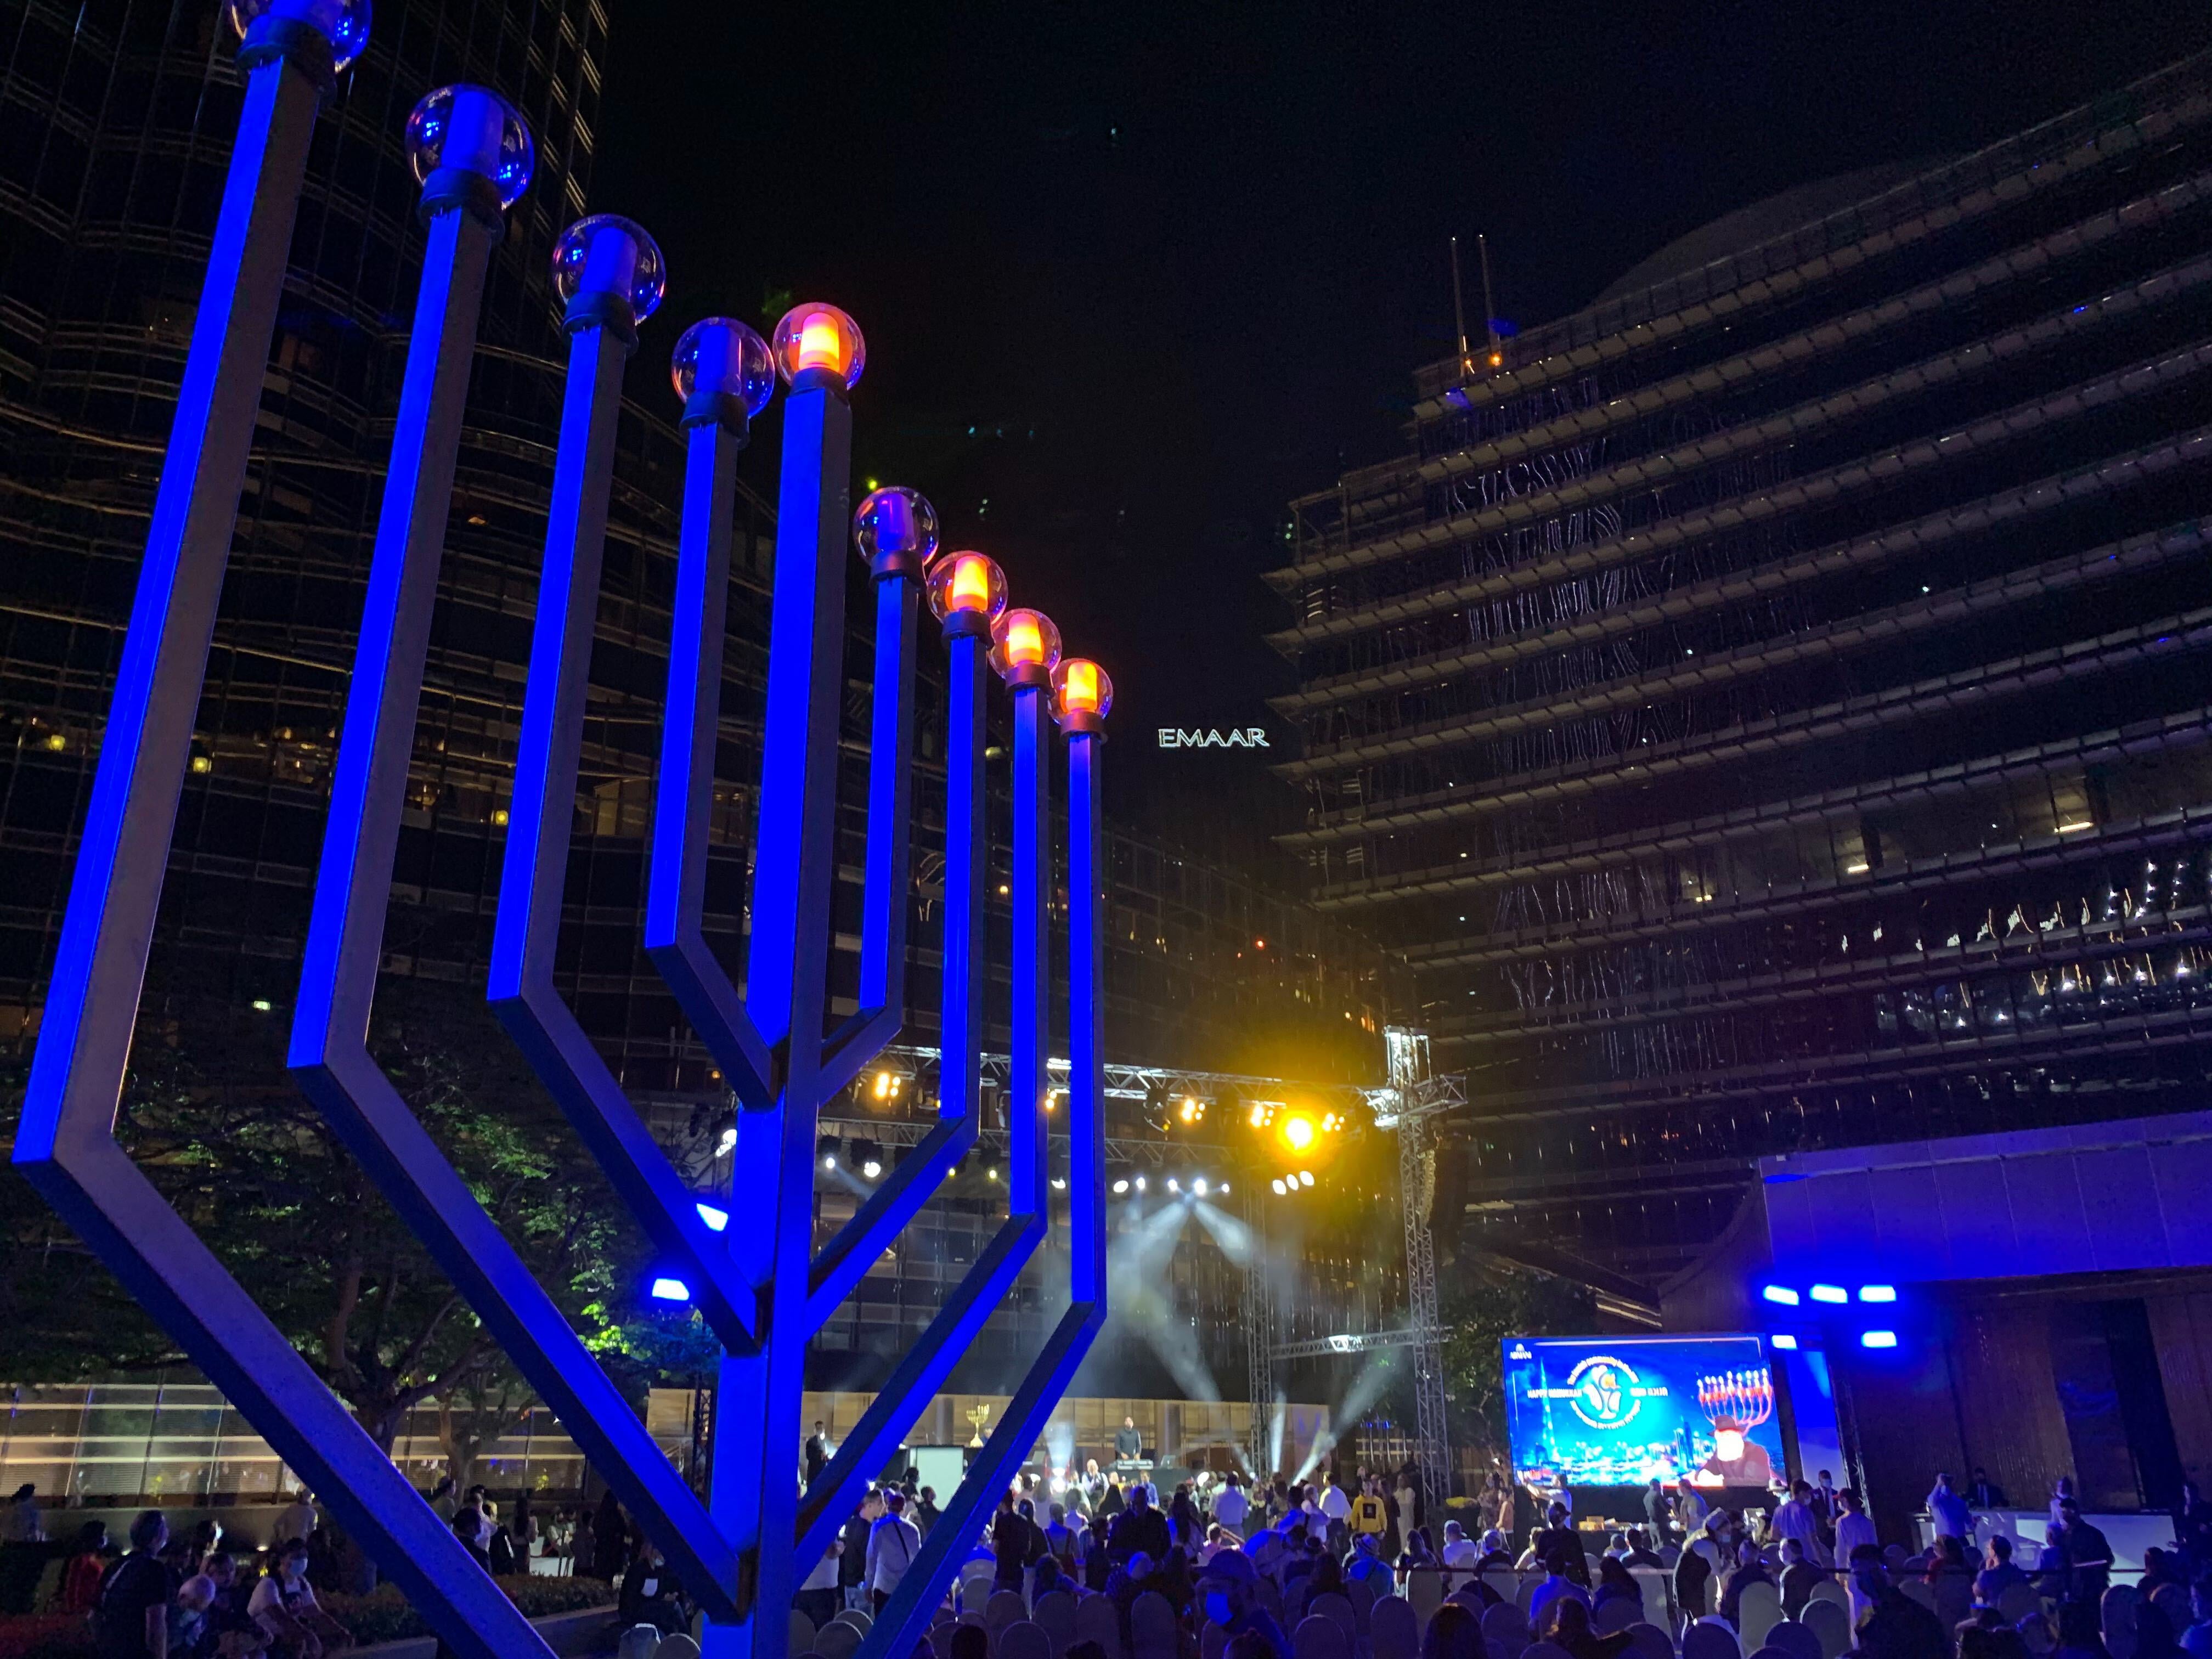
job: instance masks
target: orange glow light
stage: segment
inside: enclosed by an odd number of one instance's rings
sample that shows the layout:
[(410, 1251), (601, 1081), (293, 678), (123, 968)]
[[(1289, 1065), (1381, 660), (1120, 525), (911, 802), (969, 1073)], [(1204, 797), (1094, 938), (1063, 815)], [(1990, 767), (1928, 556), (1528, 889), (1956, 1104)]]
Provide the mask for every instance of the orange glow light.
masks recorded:
[(844, 342), (836, 317), (823, 311), (810, 313), (801, 324), (796, 362), (799, 370), (819, 368), (840, 374), (843, 373)]
[(1042, 664), (1047, 657), (1042, 634), (1034, 617), (1025, 614), (1018, 614), (1008, 621), (1004, 651), (1008, 660), (1018, 665)]
[(948, 607), (951, 611), (988, 611), (990, 600), (988, 565), (981, 556), (963, 556), (957, 562), (952, 576)]
[(1064, 683), (1064, 700), (1067, 708), (1096, 713), (1100, 701), (1097, 665), (1077, 659), (1068, 664)]
[(1301, 1115), (1291, 1117), (1285, 1125), (1282, 1132), (1285, 1143), (1294, 1151), (1304, 1152), (1311, 1146), (1315, 1139), (1315, 1130), (1312, 1121), (1308, 1118)]

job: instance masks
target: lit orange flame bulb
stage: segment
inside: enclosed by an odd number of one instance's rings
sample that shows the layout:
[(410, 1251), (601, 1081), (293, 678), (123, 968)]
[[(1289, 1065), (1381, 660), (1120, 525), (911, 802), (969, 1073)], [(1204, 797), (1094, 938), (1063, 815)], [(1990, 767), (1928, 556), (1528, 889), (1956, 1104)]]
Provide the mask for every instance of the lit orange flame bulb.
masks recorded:
[(986, 625), (998, 619), (1006, 605), (1006, 582), (1003, 573), (992, 559), (979, 552), (966, 550), (943, 554), (930, 565), (927, 592), (933, 614), (942, 622), (958, 617), (980, 619), (974, 630), (979, 636), (988, 630)]
[(796, 362), (800, 369), (823, 368), (842, 374), (845, 346), (836, 319), (824, 312), (811, 312), (800, 326)]
[(986, 611), (991, 600), (988, 562), (978, 556), (962, 556), (955, 561), (950, 585), (949, 610)]
[(857, 325), (849, 316), (836, 307), (823, 302), (805, 302), (786, 313), (774, 331), (772, 348), (778, 369), (787, 382), (811, 371), (824, 371), (841, 379), (848, 389), (859, 381), (865, 365), (865, 342)]
[(1109, 676), (1096, 663), (1086, 659), (1070, 658), (1063, 659), (1053, 675), (1055, 695), (1055, 714), (1061, 725), (1071, 729), (1096, 730), (1111, 708), (1114, 689)]
[(1041, 688), (1049, 682), (1060, 660), (1061, 641), (1058, 629), (1043, 613), (1026, 608), (1006, 611), (994, 625), (991, 665), (1008, 682)]

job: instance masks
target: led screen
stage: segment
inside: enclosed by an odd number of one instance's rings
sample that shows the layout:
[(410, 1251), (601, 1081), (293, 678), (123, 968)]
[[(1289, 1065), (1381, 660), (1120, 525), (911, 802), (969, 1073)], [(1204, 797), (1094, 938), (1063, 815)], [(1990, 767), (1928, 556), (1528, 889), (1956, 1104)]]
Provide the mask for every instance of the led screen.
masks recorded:
[(1755, 1335), (1675, 1338), (1504, 1339), (1504, 1377), (1510, 1449), (1517, 1480), (1532, 1486), (1641, 1485), (1656, 1475), (1671, 1483), (1686, 1474), (1700, 1486), (1763, 1486), (1784, 1464), (1771, 1376), (1762, 1340)]

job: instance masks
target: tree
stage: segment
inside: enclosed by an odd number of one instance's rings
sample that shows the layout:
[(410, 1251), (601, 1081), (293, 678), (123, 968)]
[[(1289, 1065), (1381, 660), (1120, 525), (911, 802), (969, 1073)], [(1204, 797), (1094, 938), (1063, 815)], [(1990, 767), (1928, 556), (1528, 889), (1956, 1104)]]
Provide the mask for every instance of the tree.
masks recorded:
[(1503, 1393), (1503, 1340), (1508, 1337), (1589, 1332), (1595, 1318), (1595, 1295), (1587, 1288), (1551, 1276), (1489, 1264), (1450, 1290), (1440, 1311), (1443, 1328), (1443, 1357), (1455, 1438), (1464, 1443), (1481, 1443), (1491, 1452), (1503, 1449), (1506, 1436)]
[[(466, 1459), (533, 1401), (507, 1358), (283, 1069), (282, 1013), (172, 989), (148, 995), (124, 1089), (118, 1136), (147, 1175), (388, 1451), (415, 1406), (437, 1399), (452, 1426), (447, 1455)], [(370, 1045), (400, 1091), (556, 1303), (634, 1385), (653, 1380), (652, 1346), (626, 1333), (671, 1322), (639, 1307), (637, 1291), (650, 1263), (645, 1244), (586, 1153), (477, 997), (459, 988), (398, 981), (382, 988)], [(79, 1380), (183, 1363), (182, 1356), (13, 1172), (0, 1180), (0, 1375), (27, 1381)], [(12, 1135), (27, 1066), (8, 1078), (6, 1133)]]

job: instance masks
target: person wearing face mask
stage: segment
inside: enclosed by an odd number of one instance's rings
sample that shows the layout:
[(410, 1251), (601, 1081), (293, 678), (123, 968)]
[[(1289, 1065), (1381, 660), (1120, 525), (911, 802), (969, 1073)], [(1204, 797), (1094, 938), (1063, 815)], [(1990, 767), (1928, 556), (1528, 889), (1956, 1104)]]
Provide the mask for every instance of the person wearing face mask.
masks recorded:
[(255, 1586), (246, 1610), (268, 1638), (272, 1653), (284, 1659), (321, 1659), (325, 1654), (352, 1645), (349, 1633), (321, 1610), (307, 1577), (308, 1553), (305, 1540), (293, 1538), (272, 1552), (269, 1571)]
[(1274, 1659), (1291, 1659), (1291, 1646), (1279, 1622), (1257, 1601), (1258, 1573), (1252, 1560), (1238, 1549), (1224, 1549), (1216, 1553), (1202, 1569), (1196, 1586), (1205, 1621), (1221, 1627), (1231, 1640), (1249, 1634), (1265, 1643)]

